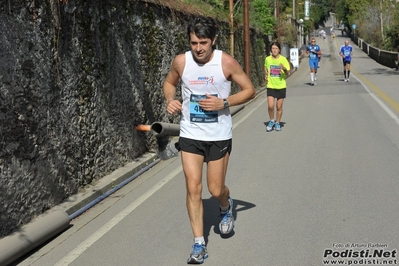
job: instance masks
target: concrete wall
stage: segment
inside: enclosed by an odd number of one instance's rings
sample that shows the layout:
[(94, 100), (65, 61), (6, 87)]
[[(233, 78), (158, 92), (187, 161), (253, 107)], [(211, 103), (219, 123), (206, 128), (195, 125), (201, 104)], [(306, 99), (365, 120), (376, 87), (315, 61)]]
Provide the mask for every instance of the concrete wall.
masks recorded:
[[(162, 92), (162, 83), (174, 56), (187, 50), (188, 44), (185, 29), (188, 15), (146, 2), (126, 0), (43, 0), (39, 1), (25, 0), (0, 0), (0, 203), (0, 236), (7, 235), (46, 210), (58, 204), (81, 189), (156, 147), (156, 140), (149, 134), (137, 132), (134, 127), (139, 124), (150, 124), (155, 121), (177, 123), (179, 118), (166, 115)], [(256, 86), (263, 86), (263, 62), (268, 46), (267, 39), (251, 30), (251, 78)], [(237, 27), (235, 34), (235, 57), (243, 64), (243, 30)], [(218, 48), (229, 51), (229, 31), (227, 23), (221, 23), (221, 31), (217, 42)]]

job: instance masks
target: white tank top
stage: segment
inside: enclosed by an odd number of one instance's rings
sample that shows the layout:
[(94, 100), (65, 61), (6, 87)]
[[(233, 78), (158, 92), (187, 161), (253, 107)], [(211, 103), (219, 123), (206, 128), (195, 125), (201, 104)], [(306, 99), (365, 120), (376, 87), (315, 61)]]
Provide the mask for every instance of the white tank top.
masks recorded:
[(185, 52), (185, 59), (186, 61), (182, 76), (182, 85), (183, 111), (180, 126), (180, 136), (187, 138), (205, 141), (215, 141), (232, 139), (232, 120), (229, 108), (216, 111), (204, 111), (199, 107), (198, 100), (208, 94), (212, 94), (219, 98), (225, 99), (230, 95), (231, 89), (231, 82), (226, 79), (223, 73), (222, 66), (222, 50), (214, 50), (211, 61), (203, 65), (196, 63), (193, 58), (191, 51)]

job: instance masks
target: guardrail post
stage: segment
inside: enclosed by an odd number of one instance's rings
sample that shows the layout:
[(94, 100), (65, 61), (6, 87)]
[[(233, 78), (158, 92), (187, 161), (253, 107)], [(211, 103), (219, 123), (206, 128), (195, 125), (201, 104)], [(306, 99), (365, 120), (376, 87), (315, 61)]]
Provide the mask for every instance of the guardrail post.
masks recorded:
[(396, 64), (396, 70), (399, 70), (399, 52), (398, 52)]

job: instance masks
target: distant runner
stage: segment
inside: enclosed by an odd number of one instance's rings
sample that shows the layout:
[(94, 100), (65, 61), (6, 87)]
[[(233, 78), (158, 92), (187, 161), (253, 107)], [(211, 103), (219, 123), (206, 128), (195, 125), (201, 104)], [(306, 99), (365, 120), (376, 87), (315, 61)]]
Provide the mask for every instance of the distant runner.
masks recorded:
[(346, 39), (344, 45), (341, 46), (339, 55), (343, 58), (343, 64), (344, 80), (345, 82), (349, 82), (350, 71), (350, 67), (351, 61), (353, 54), (353, 49), (351, 45), (349, 45), (349, 41), (347, 40)]
[(316, 43), (316, 39), (313, 37), (311, 40), (311, 44), (308, 44), (306, 52), (309, 57), (310, 76), (311, 78), (311, 86), (316, 85), (317, 83), (317, 74), (318, 66), (319, 62), (318, 55), (321, 55), (321, 50), (319, 45), (317, 44)]

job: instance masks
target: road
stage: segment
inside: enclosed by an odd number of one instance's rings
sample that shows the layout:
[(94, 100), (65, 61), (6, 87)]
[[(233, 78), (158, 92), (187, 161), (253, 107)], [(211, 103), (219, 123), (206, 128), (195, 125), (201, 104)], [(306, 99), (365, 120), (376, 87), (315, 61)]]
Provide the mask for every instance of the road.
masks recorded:
[[(233, 148), (227, 176), (227, 184), (235, 201), (236, 228), (231, 235), (222, 238), (218, 229), (218, 204), (207, 191), (204, 182), (205, 234), (208, 244), (209, 258), (205, 260), (205, 265), (219, 265), (316, 266), (332, 264), (334, 259), (350, 265), (378, 265), (377, 261), (397, 266), (399, 219), (397, 206), (399, 201), (399, 107), (398, 72), (379, 65), (369, 58), (355, 44), (350, 83), (343, 82), (342, 64), (337, 52), (344, 39), (339, 36), (333, 41), (329, 36), (326, 43), (317, 38), (323, 52), (317, 86), (311, 86), (307, 60), (303, 60), (298, 70), (288, 80), (287, 98), (284, 103), (283, 126), (281, 132), (266, 132), (265, 124), (268, 120), (266, 98), (263, 92), (234, 117)], [(185, 205), (185, 185), (179, 157), (158, 164), (71, 222), (71, 228), (16, 263), (21, 266), (88, 265), (185, 265), (191, 249), (192, 237)]]

